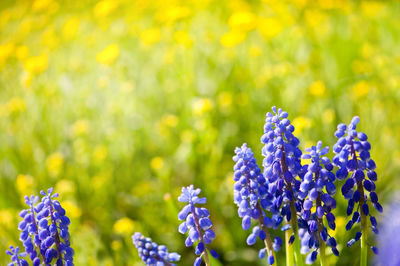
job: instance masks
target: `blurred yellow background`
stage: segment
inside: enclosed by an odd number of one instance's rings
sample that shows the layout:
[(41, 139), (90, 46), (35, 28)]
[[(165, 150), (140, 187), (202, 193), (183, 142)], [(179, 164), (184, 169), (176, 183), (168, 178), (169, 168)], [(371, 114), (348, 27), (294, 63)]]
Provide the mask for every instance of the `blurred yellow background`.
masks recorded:
[[(10, 244), (18, 244), (18, 211), (24, 207), (23, 197), (54, 186), (72, 222), (71, 233), (76, 265), (142, 265), (130, 237), (137, 230), (183, 255), (181, 265), (190, 265), (194, 259), (193, 250), (184, 247), (184, 236), (177, 232), (177, 211), (181, 206), (176, 199), (182, 187), (192, 183), (202, 188), (215, 225), (217, 237), (212, 246), (221, 254), (222, 265), (266, 265), (257, 256), (257, 247), (247, 247), (245, 240), (248, 232), (242, 231), (232, 193), (233, 148), (247, 141), (261, 163), (261, 136), (263, 132), (264, 115), (274, 104), (287, 110), (303, 149), (321, 140), (330, 147), (336, 142), (333, 133), (338, 122), (349, 123), (354, 114), (361, 117), (360, 129), (367, 133), (372, 144), (372, 155), (378, 166), (377, 192), (383, 203), (389, 201), (392, 192), (399, 188), (400, 152), (400, 122), (398, 110), (400, 103), (400, 5), (398, 1), (297, 0), (233, 1), (140, 1), (114, 0), (92, 1), (18, 0), (0, 2), (0, 265), (10, 261), (4, 252)], [(346, 249), (344, 243), (354, 235), (344, 230), (345, 218), (338, 218), (336, 236), (339, 243), (340, 259), (330, 256), (331, 264), (352, 265), (358, 248)], [(337, 216), (345, 215), (345, 203), (338, 192)]]

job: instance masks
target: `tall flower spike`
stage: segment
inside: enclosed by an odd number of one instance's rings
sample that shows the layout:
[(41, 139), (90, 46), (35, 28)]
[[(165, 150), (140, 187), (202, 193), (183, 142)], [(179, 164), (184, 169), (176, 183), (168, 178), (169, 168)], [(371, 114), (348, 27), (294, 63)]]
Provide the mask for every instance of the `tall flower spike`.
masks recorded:
[(45, 263), (51, 263), (54, 259), (58, 265), (63, 265), (68, 266), (73, 265), (73, 256), (74, 252), (70, 245), (70, 241), (69, 226), (70, 222), (69, 218), (65, 215), (66, 213), (60, 204), (55, 198), (59, 197), (57, 192), (53, 194), (53, 188), (49, 188), (46, 194), (43, 190), (39, 193), (43, 196), (41, 203), (37, 205), (38, 212), (37, 216), (39, 229), (39, 235), (43, 235), (43, 241), (40, 247), (45, 250)]
[[(266, 122), (264, 126), (264, 134), (260, 141), (265, 144), (262, 150), (264, 171), (264, 176), (269, 180), (269, 191), (275, 194), (275, 199), (273, 203), (273, 208), (280, 212), (286, 219), (293, 231), (294, 235), (290, 237), (287, 233), (287, 240), (290, 244), (294, 241), (294, 248), (296, 260), (298, 265), (302, 265), (302, 260), (300, 252), (300, 243), (298, 237), (298, 227), (305, 225), (301, 218), (297, 219), (297, 213), (301, 211), (302, 205), (302, 201), (298, 196), (301, 181), (297, 177), (302, 178), (302, 172), (301, 159), (302, 151), (298, 148), (300, 141), (293, 135), (294, 127), (290, 122), (288, 118), (288, 113), (281, 109), (277, 110), (274, 106), (271, 114), (269, 111), (266, 115)], [(292, 257), (288, 254), (288, 258)]]
[[(374, 161), (370, 157), (370, 152), (371, 146), (365, 133), (356, 131), (356, 127), (360, 120), (358, 116), (355, 116), (347, 127), (345, 124), (339, 124), (335, 135), (338, 139), (337, 143), (333, 146), (333, 150), (336, 154), (333, 159), (333, 163), (339, 168), (336, 174), (338, 179), (346, 179), (346, 180), (340, 191), (348, 201), (347, 214), (348, 216), (352, 215), (352, 219), (346, 224), (346, 229), (350, 230), (354, 224), (361, 223), (361, 231), (357, 232), (355, 238), (351, 239), (346, 245), (350, 247), (361, 238), (361, 248), (362, 252), (361, 261), (362, 265), (366, 265), (367, 255), (367, 233), (368, 223), (367, 218), (369, 217), (372, 230), (376, 235), (378, 232), (376, 218), (371, 215), (369, 207), (370, 203), (380, 212), (384, 211), (378, 201), (378, 197), (375, 191), (375, 182), (377, 179), (377, 175), (375, 171), (376, 166)], [(355, 211), (353, 206), (358, 205)], [(369, 192), (369, 198), (366, 193)]]
[(332, 209), (336, 208), (336, 200), (332, 197), (336, 192), (336, 188), (334, 184), (335, 176), (332, 172), (333, 166), (328, 158), (324, 156), (328, 153), (329, 147), (322, 148), (322, 143), (320, 140), (317, 145), (306, 149), (306, 153), (302, 155), (303, 159), (311, 160), (310, 164), (302, 166), (306, 172), (300, 187), (299, 197), (305, 199), (303, 204), (302, 217), (307, 223), (307, 228), (301, 236), (302, 252), (306, 253), (313, 250), (306, 258), (306, 264), (313, 264), (317, 257), (316, 249), (319, 249), (320, 255), (321, 265), (325, 265), (325, 241), (331, 248), (333, 253), (338, 256), (339, 253), (336, 247), (336, 240), (329, 236), (327, 228), (325, 227), (323, 218), (325, 217), (331, 230), (335, 230), (335, 216), (331, 213)]
[(52, 194), (54, 188), (49, 188), (46, 193), (42, 191), (39, 193), (43, 196), (41, 202), (37, 196), (25, 197), (25, 201), (29, 208), (20, 212), (20, 215), (23, 219), (18, 226), (21, 231), (20, 239), (23, 243), (25, 250), (29, 255), (34, 266), (40, 265), (41, 263), (50, 264), (55, 261), (57, 265), (62, 265), (69, 266), (73, 265), (73, 250), (70, 246), (68, 227), (70, 223), (69, 217), (65, 216), (65, 211), (57, 200), (58, 194)]
[(27, 266), (29, 265), (27, 261), (23, 258), (25, 258), (27, 254), (25, 252), (19, 253), (20, 250), (19, 247), (15, 247), (11, 246), (10, 245), (9, 250), (6, 251), (6, 254), (11, 256), (11, 262), (7, 265), (10, 266)]
[(176, 262), (180, 260), (180, 255), (177, 253), (169, 253), (167, 247), (163, 245), (159, 245), (151, 240), (151, 238), (145, 237), (140, 233), (136, 232), (132, 237), (133, 242), (138, 251), (140, 257), (147, 265), (162, 266), (170, 266), (177, 265), (172, 262)]
[(268, 183), (262, 174), (260, 169), (257, 164), (256, 160), (253, 153), (246, 143), (241, 146), (241, 148), (235, 148), (235, 155), (233, 159), (236, 163), (234, 167), (234, 201), (238, 208), (238, 214), (242, 219), (242, 228), (246, 230), (250, 229), (252, 220), (256, 220), (258, 225), (253, 227), (252, 233), (247, 237), (247, 244), (252, 245), (255, 243), (258, 237), (265, 243), (265, 247), (259, 251), (259, 257), (264, 258), (268, 252), (268, 261), (270, 265), (274, 264), (274, 246), (277, 252), (280, 248), (282, 242), (280, 238), (276, 239), (276, 245), (273, 245), (270, 234), (268, 231), (268, 227), (278, 227), (281, 221), (280, 215), (275, 215), (272, 219), (266, 216), (264, 209), (269, 210), (274, 199), (273, 195), (268, 190)]
[[(177, 198), (181, 202), (189, 203), (181, 209), (178, 215), (178, 220), (185, 220), (179, 227), (179, 232), (183, 234), (187, 232), (189, 236), (186, 239), (185, 244), (187, 247), (191, 246), (195, 243), (198, 242), (194, 253), (198, 256), (194, 262), (194, 266), (200, 266), (203, 257), (207, 266), (210, 265), (207, 251), (208, 249), (207, 245), (210, 244), (215, 237), (215, 233), (211, 230), (212, 223), (209, 218), (210, 214), (206, 208), (196, 207), (195, 204), (206, 204), (206, 198), (199, 198), (198, 196), (201, 191), (198, 187), (196, 190), (192, 184), (190, 186), (182, 188), (182, 194)], [(218, 253), (214, 250), (209, 250), (211, 255), (216, 258), (218, 258)]]
[(41, 261), (45, 254), (45, 250), (41, 249), (42, 240), (39, 235), (39, 230), (38, 226), (37, 213), (38, 212), (35, 206), (39, 199), (39, 196), (30, 196), (32, 197), (25, 196), (25, 202), (30, 208), (20, 211), (19, 215), (23, 220), (19, 223), (18, 228), (22, 231), (20, 234), (20, 239), (22, 242), (26, 252), (29, 256), (34, 266), (40, 265)]

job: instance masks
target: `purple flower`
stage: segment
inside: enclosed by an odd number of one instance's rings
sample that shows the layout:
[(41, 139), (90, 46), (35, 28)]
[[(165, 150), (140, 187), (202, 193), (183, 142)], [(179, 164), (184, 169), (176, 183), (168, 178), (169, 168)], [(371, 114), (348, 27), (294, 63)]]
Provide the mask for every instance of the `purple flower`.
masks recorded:
[[(354, 225), (359, 224), (367, 226), (367, 217), (369, 217), (371, 228), (374, 233), (378, 233), (377, 223), (375, 218), (371, 215), (371, 211), (368, 205), (373, 205), (376, 210), (382, 213), (383, 209), (378, 201), (378, 197), (375, 191), (375, 182), (377, 179), (377, 175), (375, 171), (376, 165), (374, 161), (370, 158), (370, 154), (371, 144), (367, 141), (368, 137), (364, 132), (357, 132), (356, 127), (360, 120), (358, 116), (355, 116), (347, 127), (345, 124), (338, 124), (335, 136), (339, 138), (337, 142), (333, 147), (334, 154), (333, 163), (339, 168), (336, 174), (337, 178), (346, 180), (341, 189), (343, 196), (348, 200), (347, 215), (353, 217), (347, 224), (345, 229), (350, 230)], [(348, 242), (347, 246), (351, 246), (361, 238), (356, 236)], [(361, 235), (360, 231), (356, 232)]]
[(27, 261), (23, 258), (25, 258), (27, 254), (24, 252), (20, 253), (19, 251), (20, 251), (19, 247), (15, 247), (15, 249), (12, 245), (8, 248), (10, 249), (6, 251), (6, 254), (11, 256), (11, 263), (8, 264), (8, 266), (27, 266), (29, 265)]
[[(247, 147), (247, 144), (243, 144), (241, 148), (236, 148), (233, 159), (236, 163), (234, 167), (234, 201), (238, 208), (238, 214), (242, 219), (242, 228), (246, 230), (250, 229), (252, 220), (256, 220), (258, 225), (254, 227), (252, 232), (247, 239), (247, 243), (250, 245), (254, 244), (258, 238), (266, 242), (266, 247), (259, 251), (259, 257), (264, 258), (268, 253), (269, 257), (268, 261), (274, 261), (273, 250), (279, 251), (282, 242), (280, 239), (276, 241), (277, 245), (273, 245), (270, 235), (267, 228), (270, 227), (277, 228), (282, 220), (280, 219), (272, 219), (266, 215), (264, 210), (271, 210), (272, 204), (274, 200), (273, 194), (268, 191), (269, 182), (265, 178), (261, 172), (254, 157), (254, 155), (250, 148)], [(280, 217), (278, 213), (276, 214)]]
[[(182, 194), (178, 197), (178, 201), (187, 203), (178, 214), (178, 219), (184, 221), (179, 227), (179, 232), (183, 234), (188, 232), (188, 236), (185, 241), (185, 245), (188, 247), (197, 242), (195, 253), (198, 256), (193, 265), (200, 265), (202, 256), (207, 262), (208, 260), (207, 245), (211, 243), (215, 238), (215, 234), (211, 228), (212, 227), (212, 223), (209, 217), (210, 215), (209, 211), (205, 208), (200, 207), (196, 207), (196, 204), (205, 204), (207, 199), (198, 197), (202, 189), (194, 189), (193, 185), (190, 186), (182, 188)], [(213, 257), (218, 258), (218, 255), (216, 251), (210, 249), (210, 253)]]
[(138, 251), (140, 258), (148, 265), (176, 265), (170, 262), (176, 262), (180, 260), (180, 255), (177, 253), (169, 253), (167, 247), (163, 245), (159, 245), (151, 240), (151, 238), (145, 237), (140, 233), (136, 232), (132, 237), (133, 242)]
[[(335, 218), (331, 211), (336, 207), (336, 202), (332, 196), (336, 193), (336, 188), (334, 184), (336, 177), (332, 172), (333, 166), (328, 158), (323, 156), (329, 152), (329, 147), (322, 148), (322, 143), (320, 140), (317, 145), (306, 149), (306, 153), (302, 155), (302, 158), (311, 160), (310, 164), (302, 166), (307, 171), (301, 183), (299, 197), (305, 199), (303, 204), (302, 217), (307, 223), (307, 230), (301, 235), (302, 252), (306, 253), (314, 249), (307, 257), (306, 263), (311, 264), (316, 260), (317, 256), (316, 250), (321, 246), (321, 241), (327, 242), (331, 247), (334, 254), (338, 253), (336, 246), (336, 242), (333, 237), (329, 237), (327, 227), (325, 226), (323, 217), (325, 216), (328, 222), (328, 226), (333, 230), (335, 229)], [(311, 212), (312, 206), (315, 206), (315, 211)]]
[(288, 118), (288, 113), (281, 109), (277, 110), (276, 107), (272, 107), (272, 113), (268, 112), (266, 116), (266, 122), (264, 126), (264, 135), (260, 138), (264, 146), (261, 153), (264, 157), (263, 163), (264, 171), (263, 175), (268, 180), (268, 191), (274, 195), (270, 211), (274, 214), (278, 214), (289, 222), (292, 218), (298, 220), (291, 223), (293, 231), (297, 234), (297, 228), (305, 225), (304, 221), (301, 217), (297, 218), (297, 214), (300, 213), (303, 207), (303, 199), (306, 197), (301, 197), (301, 192), (300, 188), (301, 182), (297, 177), (303, 180), (304, 176), (304, 172), (301, 163), (301, 157), (302, 153), (298, 146), (301, 142), (293, 135), (294, 127)]
[(30, 207), (20, 212), (20, 216), (23, 220), (19, 223), (18, 227), (21, 231), (20, 237), (26, 252), (29, 256), (34, 266), (40, 265), (41, 263), (50, 264), (54, 262), (58, 265), (63, 265), (68, 266), (73, 265), (73, 256), (74, 252), (70, 245), (69, 225), (70, 221), (60, 203), (56, 200), (58, 193), (53, 194), (53, 188), (49, 188), (46, 194), (43, 190), (39, 193), (43, 196), (40, 202), (38, 196), (25, 197), (25, 203)]

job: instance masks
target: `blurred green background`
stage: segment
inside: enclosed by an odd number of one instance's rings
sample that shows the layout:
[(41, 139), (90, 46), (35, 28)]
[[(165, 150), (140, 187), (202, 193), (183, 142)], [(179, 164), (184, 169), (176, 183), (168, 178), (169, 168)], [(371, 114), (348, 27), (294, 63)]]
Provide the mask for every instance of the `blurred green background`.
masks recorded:
[[(361, 117), (360, 129), (367, 133), (372, 144), (372, 155), (378, 166), (377, 192), (384, 205), (399, 186), (400, 154), (400, 121), (398, 112), (400, 104), (400, 5), (398, 1), (299, 0), (295, 1), (268, 0), (264, 1), (146, 1), (113, 0), (93, 1), (16, 0), (0, 2), (0, 265), (10, 261), (4, 252), (10, 244), (18, 244), (18, 211), (24, 207), (22, 196), (34, 194), (53, 185), (60, 194), (62, 203), (72, 220), (71, 233), (76, 265), (142, 265), (130, 237), (137, 230), (183, 255), (180, 265), (191, 265), (195, 253), (184, 246), (184, 236), (177, 232), (177, 211), (183, 206), (176, 200), (182, 186), (192, 184), (201, 187), (213, 220), (217, 237), (212, 246), (220, 253), (222, 265), (267, 265), (257, 258), (257, 248), (247, 246), (245, 240), (249, 233), (242, 230), (236, 207), (233, 203), (232, 158), (235, 147), (247, 141), (261, 163), (261, 138), (265, 114), (274, 105), (286, 109), (304, 149), (320, 140), (331, 147), (336, 141), (333, 135), (337, 122), (348, 123), (355, 114)], [(339, 192), (338, 199), (336, 236), (339, 243), (340, 259), (330, 255), (331, 264), (350, 265), (358, 263), (359, 243), (349, 250), (344, 245), (356, 231), (345, 232), (345, 203)], [(281, 250), (279, 261), (285, 261)]]

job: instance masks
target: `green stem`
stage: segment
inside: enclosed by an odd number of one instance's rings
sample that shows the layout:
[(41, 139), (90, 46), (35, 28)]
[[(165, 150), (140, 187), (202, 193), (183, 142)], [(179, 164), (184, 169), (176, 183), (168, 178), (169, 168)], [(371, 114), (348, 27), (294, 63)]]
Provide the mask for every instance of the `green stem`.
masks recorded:
[[(291, 226), (295, 239), (293, 245), (296, 263), (297, 266), (302, 266), (304, 265), (302, 256), (300, 251), (301, 247), (298, 232), (297, 215), (297, 211), (295, 205), (294, 194), (292, 186), (293, 185), (289, 182), (285, 181), (287, 189), (291, 191), (292, 197), (290, 201), (290, 207), (291, 217), (290, 222)], [(281, 161), (283, 172), (283, 176), (288, 171), (288, 167), (286, 163), (286, 153), (284, 148), (283, 146), (281, 147), (282, 153), (282, 157)]]
[(285, 235), (286, 241), (285, 240), (286, 253), (286, 265), (289, 266), (294, 266), (294, 259), (293, 246), (289, 244), (289, 240), (291, 235), (292, 235), (292, 231), (291, 229), (287, 229), (289, 230), (285, 231)]
[(297, 214), (293, 198), (292, 201), (290, 203), (290, 207), (292, 215), (291, 220), (291, 226), (295, 237), (294, 244), (293, 242), (294, 248), (293, 246), (295, 256), (296, 264), (298, 266), (302, 266), (304, 265), (302, 256), (300, 250), (301, 248), (300, 241), (298, 233), (297, 220)]
[(325, 266), (329, 265), (327, 263), (325, 252), (325, 243), (322, 241), (319, 248), (320, 254), (320, 262), (321, 266)]
[[(266, 237), (264, 240), (264, 242), (268, 252), (268, 256), (272, 255), (274, 258), (274, 264), (271, 265), (277, 266), (278, 264), (276, 255), (273, 249), (273, 246), (270, 234), (269, 233), (267, 226), (264, 224), (264, 220), (262, 215), (259, 215), (259, 217), (258, 217), (261, 228), (266, 233)], [(261, 214), (263, 213), (260, 203), (258, 202), (256, 206), (256, 207), (260, 213)]]
[[(357, 189), (359, 190), (360, 194), (360, 199), (359, 203), (361, 220), (361, 251), (360, 266), (367, 266), (367, 256), (368, 252), (367, 239), (367, 217), (365, 216), (362, 208), (365, 202), (364, 193), (364, 188), (362, 182), (363, 181), (357, 181)], [(353, 142), (351, 142), (351, 151), (352, 159), (354, 159), (356, 163), (356, 167), (358, 170), (358, 164), (357, 157), (354, 146)]]
[(204, 252), (204, 260), (206, 264), (206, 266), (210, 266), (211, 265), (209, 261), (208, 253), (207, 248)]
[(365, 229), (366, 228), (362, 228), (361, 245), (361, 257), (360, 266), (367, 266), (367, 255), (368, 251), (367, 242), (367, 233)]

